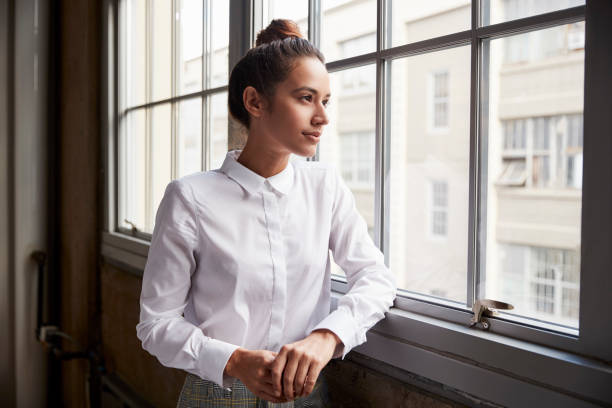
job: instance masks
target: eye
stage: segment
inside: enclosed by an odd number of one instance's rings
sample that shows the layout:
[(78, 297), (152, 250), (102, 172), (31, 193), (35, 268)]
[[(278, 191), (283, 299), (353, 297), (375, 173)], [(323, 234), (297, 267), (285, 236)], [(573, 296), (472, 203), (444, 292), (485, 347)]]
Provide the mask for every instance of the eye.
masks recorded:
[(323, 102), (322, 103), (325, 108), (327, 108), (329, 106), (330, 102), (330, 100), (323, 100)]
[(301, 97), (300, 98), (300, 99), (310, 102), (312, 101), (312, 95), (305, 95)]

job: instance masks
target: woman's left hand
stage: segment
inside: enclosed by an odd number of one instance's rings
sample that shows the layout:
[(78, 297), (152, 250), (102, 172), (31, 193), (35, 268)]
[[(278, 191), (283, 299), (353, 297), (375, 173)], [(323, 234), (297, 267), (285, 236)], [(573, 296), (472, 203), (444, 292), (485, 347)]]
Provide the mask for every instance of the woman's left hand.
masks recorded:
[(302, 340), (284, 345), (280, 350), (271, 366), (272, 381), (276, 390), (282, 390), (284, 397), (290, 400), (300, 397), (309, 395), (313, 389), (320, 372), (331, 359), (336, 347), (342, 341), (330, 330), (322, 329), (313, 331), (309, 336)]

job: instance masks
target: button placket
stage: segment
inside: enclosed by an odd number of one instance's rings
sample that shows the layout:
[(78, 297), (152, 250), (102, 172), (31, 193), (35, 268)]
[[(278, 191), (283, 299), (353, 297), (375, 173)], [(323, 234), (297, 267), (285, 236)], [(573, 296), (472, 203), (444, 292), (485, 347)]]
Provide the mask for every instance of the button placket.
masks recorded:
[(266, 191), (262, 192), (265, 209), (268, 235), (270, 246), (270, 253), (273, 267), (272, 276), (272, 299), (270, 323), (270, 329), (268, 335), (268, 345), (270, 350), (278, 350), (282, 346), (281, 341), (284, 325), (286, 302), (286, 292), (287, 276), (281, 229), (281, 214), (277, 196), (273, 192)]

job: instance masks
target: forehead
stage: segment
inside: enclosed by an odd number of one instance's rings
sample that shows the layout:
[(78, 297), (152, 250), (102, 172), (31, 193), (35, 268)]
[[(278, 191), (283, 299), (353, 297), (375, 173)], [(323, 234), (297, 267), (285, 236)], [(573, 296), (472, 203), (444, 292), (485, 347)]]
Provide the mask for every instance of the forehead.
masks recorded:
[(319, 93), (323, 95), (328, 95), (330, 92), (329, 75), (325, 66), (321, 61), (316, 58), (308, 57), (302, 57), (295, 60), (294, 67), (285, 81), (283, 81), (283, 86), (291, 91), (291, 90), (306, 86), (314, 89)]

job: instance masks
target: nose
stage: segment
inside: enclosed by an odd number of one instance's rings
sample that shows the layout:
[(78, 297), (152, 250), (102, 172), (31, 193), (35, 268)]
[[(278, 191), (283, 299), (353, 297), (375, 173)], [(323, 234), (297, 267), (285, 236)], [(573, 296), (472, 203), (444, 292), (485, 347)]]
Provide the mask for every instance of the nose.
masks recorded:
[(313, 115), (312, 124), (318, 126), (323, 126), (328, 124), (329, 123), (329, 119), (325, 108), (323, 104), (321, 103), (320, 102), (314, 116)]

